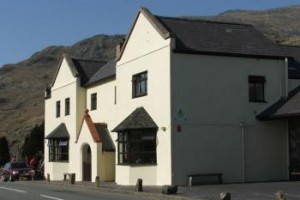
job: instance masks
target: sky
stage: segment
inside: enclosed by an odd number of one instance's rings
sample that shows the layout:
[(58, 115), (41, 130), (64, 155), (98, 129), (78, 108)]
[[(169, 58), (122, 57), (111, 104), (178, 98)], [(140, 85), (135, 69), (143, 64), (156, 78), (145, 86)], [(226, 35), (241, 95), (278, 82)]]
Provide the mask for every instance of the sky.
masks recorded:
[(216, 15), (222, 12), (229, 10), (241, 9), (246, 10), (262, 10), (294, 5), (300, 4), (300, 0), (0, 0), (0, 67), (6, 64), (13, 64), (28, 58), (33, 54), (49, 46), (58, 45), (63, 45), (67, 46), (72, 45), (79, 41), (95, 35), (102, 34), (114, 35), (115, 34), (127, 34), (140, 7), (146, 7), (155, 15), (176, 17), (177, 16), (203, 16)]

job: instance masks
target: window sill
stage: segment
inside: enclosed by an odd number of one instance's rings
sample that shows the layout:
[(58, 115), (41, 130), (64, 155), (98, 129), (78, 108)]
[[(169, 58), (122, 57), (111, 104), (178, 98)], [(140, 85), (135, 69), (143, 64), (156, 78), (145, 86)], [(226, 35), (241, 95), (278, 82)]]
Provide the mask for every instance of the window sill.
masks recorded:
[(133, 163), (132, 164), (128, 163), (124, 164), (126, 163), (122, 164), (118, 164), (116, 165), (121, 166), (136, 167), (140, 167), (153, 166), (157, 166), (157, 163), (146, 163), (142, 164), (144, 163), (139, 164)]
[(255, 101), (253, 100), (248, 102), (253, 103), (268, 103), (268, 102), (264, 100), (262, 101), (257, 101), (259, 100)]
[(143, 94), (141, 94), (137, 96), (132, 96), (132, 100), (133, 99), (141, 97), (147, 96), (147, 93)]

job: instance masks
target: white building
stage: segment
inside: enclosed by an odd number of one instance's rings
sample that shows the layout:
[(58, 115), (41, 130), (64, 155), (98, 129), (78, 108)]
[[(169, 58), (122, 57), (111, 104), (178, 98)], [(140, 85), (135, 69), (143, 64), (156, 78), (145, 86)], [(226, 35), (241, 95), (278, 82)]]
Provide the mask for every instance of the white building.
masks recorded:
[(187, 175), (201, 173), (222, 173), (224, 183), (289, 180), (289, 135), (287, 119), (267, 120), (277, 109), (270, 110), (274, 103), (288, 96), (288, 92), (296, 87), (299, 81), (288, 79), (288, 58), (283, 52), (287, 52), (267, 39), (251, 25), (162, 17), (153, 15), (146, 8), (141, 8), (124, 43), (118, 46), (116, 59), (106, 64), (96, 61), (71, 58), (64, 54), (52, 85), (48, 91), (45, 103), (45, 173), (53, 180), (61, 180), (64, 173), (75, 173), (77, 181), (94, 181), (97, 175), (104, 181), (116, 181), (117, 184), (133, 185), (140, 177), (145, 185), (187, 184)]

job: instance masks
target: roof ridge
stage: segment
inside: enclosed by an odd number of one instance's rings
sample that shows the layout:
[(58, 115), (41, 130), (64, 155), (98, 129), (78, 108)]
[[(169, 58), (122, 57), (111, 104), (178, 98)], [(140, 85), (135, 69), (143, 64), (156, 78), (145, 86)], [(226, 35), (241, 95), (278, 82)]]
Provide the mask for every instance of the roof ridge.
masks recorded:
[(211, 23), (222, 24), (237, 25), (248, 26), (252, 26), (253, 28), (253, 25), (251, 24), (242, 23), (232, 22), (220, 21), (216, 20), (204, 19), (188, 18), (188, 16), (184, 17), (186, 16), (180, 17), (175, 17), (163, 16), (155, 15), (155, 17), (160, 18), (176, 20), (187, 21), (200, 22), (204, 23), (202, 22)]
[(100, 62), (107, 63), (107, 61), (104, 61), (95, 59), (81, 58), (77, 57), (69, 56), (71, 60), (72, 59), (79, 61), (85, 61), (96, 62)]
[(300, 45), (296, 45), (286, 44), (279, 44), (280, 47), (287, 47), (296, 48), (300, 48)]

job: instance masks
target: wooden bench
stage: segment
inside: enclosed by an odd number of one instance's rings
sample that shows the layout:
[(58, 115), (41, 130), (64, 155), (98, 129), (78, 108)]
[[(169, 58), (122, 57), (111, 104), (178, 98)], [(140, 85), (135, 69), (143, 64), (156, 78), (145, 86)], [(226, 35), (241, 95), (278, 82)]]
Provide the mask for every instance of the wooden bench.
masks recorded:
[(75, 173), (63, 173), (64, 179), (62, 180), (66, 181), (68, 176), (69, 179), (71, 184), (74, 184), (75, 182)]
[(300, 174), (300, 172), (291, 172), (290, 174), (295, 176), (299, 176)]
[(188, 178), (188, 185), (191, 186), (193, 185), (193, 179), (197, 178), (206, 177), (217, 177), (217, 180), (219, 184), (222, 184), (223, 183), (222, 179), (222, 175), (224, 174), (220, 173), (201, 173), (199, 174), (192, 174), (187, 176)]
[(300, 172), (298, 171), (291, 171), (290, 174), (290, 180), (293, 181), (299, 181), (300, 179)]

